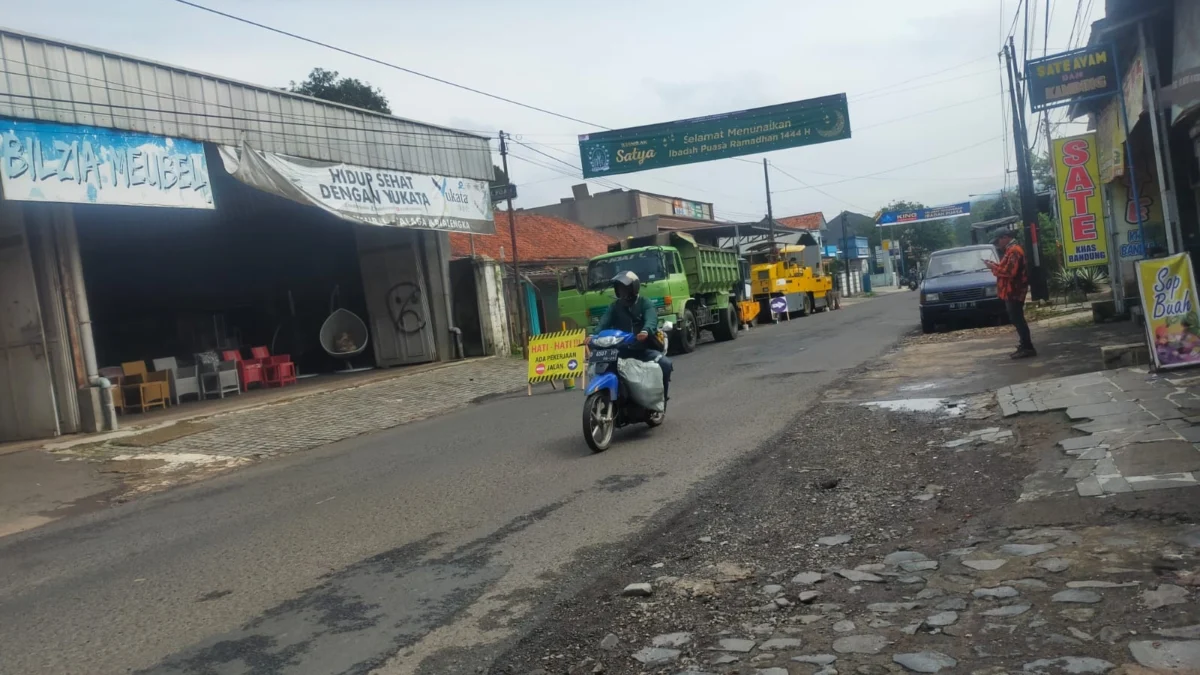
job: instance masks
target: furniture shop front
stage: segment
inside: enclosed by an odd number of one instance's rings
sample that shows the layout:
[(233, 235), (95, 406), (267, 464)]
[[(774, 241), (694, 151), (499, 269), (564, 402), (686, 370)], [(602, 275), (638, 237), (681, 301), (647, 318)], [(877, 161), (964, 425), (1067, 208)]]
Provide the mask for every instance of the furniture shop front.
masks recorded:
[(105, 428), (103, 387), (118, 412), (136, 413), (263, 388), (289, 386), (309, 376), (449, 358), (448, 248), (445, 233), (421, 227), (379, 227), (286, 194), (265, 190), (246, 175), (245, 154), (204, 142), (95, 127), (0, 119), (0, 380), (0, 442)]

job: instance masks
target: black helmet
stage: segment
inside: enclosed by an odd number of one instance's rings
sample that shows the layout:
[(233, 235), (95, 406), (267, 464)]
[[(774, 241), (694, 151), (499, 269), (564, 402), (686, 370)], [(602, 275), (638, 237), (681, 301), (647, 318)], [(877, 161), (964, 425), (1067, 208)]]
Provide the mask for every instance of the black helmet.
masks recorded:
[(638, 297), (640, 289), (640, 279), (633, 271), (626, 271), (618, 274), (611, 280), (616, 297), (631, 302)]

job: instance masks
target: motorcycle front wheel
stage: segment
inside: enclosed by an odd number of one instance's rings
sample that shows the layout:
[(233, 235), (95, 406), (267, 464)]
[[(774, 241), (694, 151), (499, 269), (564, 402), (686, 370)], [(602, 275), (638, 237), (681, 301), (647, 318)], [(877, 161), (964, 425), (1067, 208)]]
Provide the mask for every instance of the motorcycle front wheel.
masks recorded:
[(584, 437), (590, 449), (595, 453), (603, 452), (608, 449), (613, 436), (615, 424), (615, 416), (612, 410), (612, 404), (608, 399), (607, 392), (597, 391), (587, 397), (583, 410), (582, 423)]

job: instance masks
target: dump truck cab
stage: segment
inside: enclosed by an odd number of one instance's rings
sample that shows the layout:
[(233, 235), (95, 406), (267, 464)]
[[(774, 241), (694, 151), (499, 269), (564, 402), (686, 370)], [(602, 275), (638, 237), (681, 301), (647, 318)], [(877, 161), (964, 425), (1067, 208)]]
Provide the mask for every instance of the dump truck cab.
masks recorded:
[(592, 258), (586, 269), (572, 272), (573, 280), (564, 283), (559, 298), (560, 313), (569, 328), (583, 327), (594, 333), (601, 318), (615, 298), (611, 286), (611, 279), (623, 271), (633, 271), (641, 280), (641, 295), (652, 300), (661, 321), (670, 320), (676, 327), (671, 342), (681, 351), (689, 352), (695, 348), (701, 330), (711, 330), (717, 339), (735, 339), (739, 326), (739, 317), (735, 303), (737, 290), (742, 278), (737, 255), (731, 251), (700, 245), (687, 233), (675, 232), (623, 240), (610, 245), (608, 253)]

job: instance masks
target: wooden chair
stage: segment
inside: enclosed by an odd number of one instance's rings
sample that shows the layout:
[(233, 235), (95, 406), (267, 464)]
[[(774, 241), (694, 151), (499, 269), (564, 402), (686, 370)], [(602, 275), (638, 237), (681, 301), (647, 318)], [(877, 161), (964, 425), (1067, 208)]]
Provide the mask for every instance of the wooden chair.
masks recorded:
[(166, 408), (169, 402), (170, 396), (170, 381), (168, 372), (150, 373), (147, 369), (144, 361), (124, 362), (121, 367), (124, 377), (121, 388), (126, 410), (137, 405), (144, 414), (149, 409), (155, 407)]

